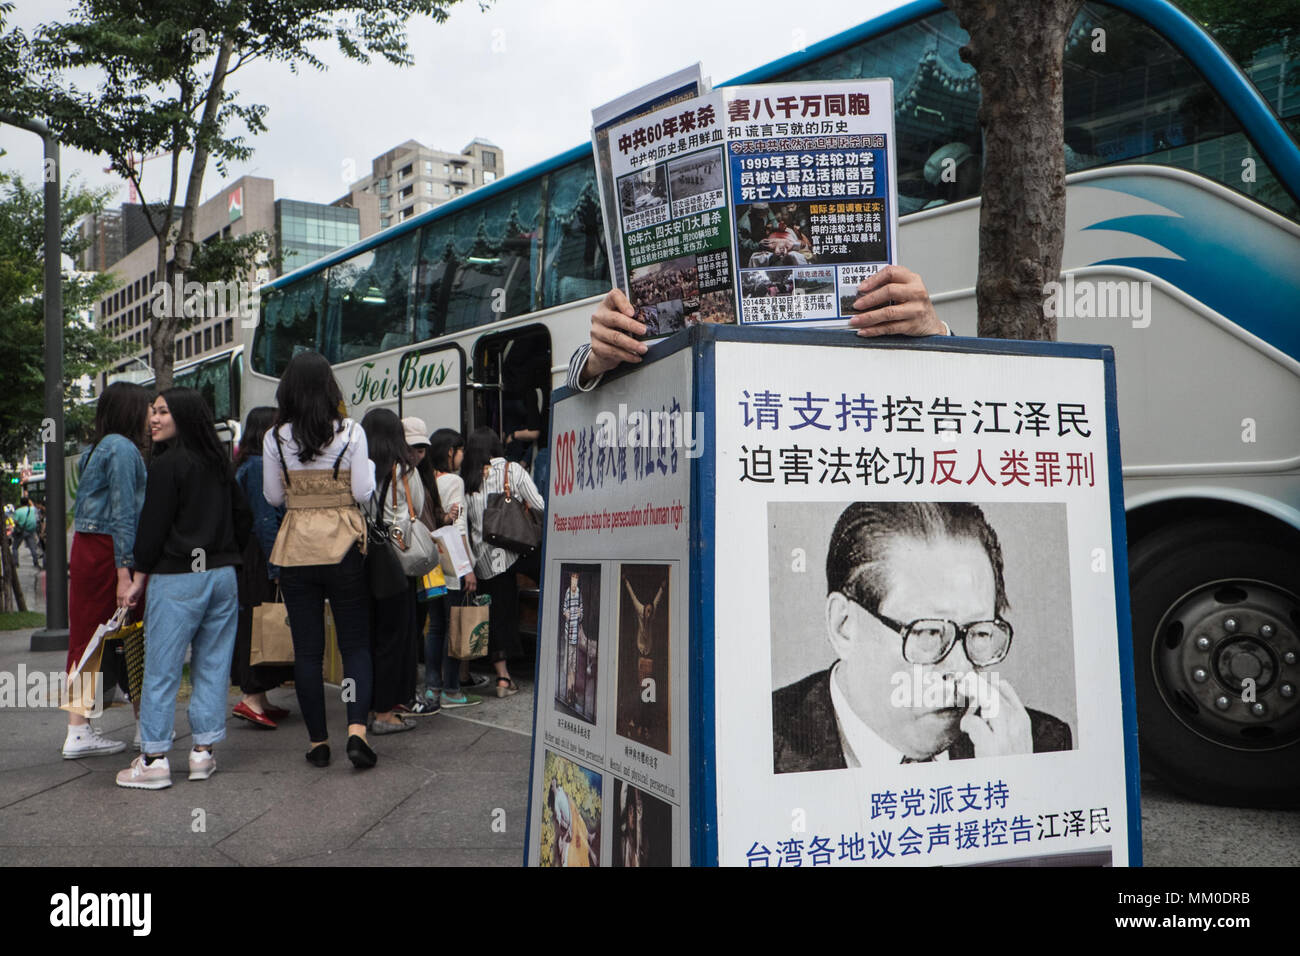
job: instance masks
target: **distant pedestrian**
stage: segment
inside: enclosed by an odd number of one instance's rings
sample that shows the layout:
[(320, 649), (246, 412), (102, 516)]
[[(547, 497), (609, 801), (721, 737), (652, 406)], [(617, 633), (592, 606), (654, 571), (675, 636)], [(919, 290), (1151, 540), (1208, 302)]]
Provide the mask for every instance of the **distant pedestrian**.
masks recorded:
[(266, 729), (275, 729), (277, 720), (288, 716), (289, 711), (270, 705), (266, 692), (293, 680), (293, 664), (251, 664), (251, 653), (254, 607), (275, 601), (280, 568), (268, 563), (286, 509), (268, 504), (263, 492), (263, 444), (267, 431), (274, 424), (276, 408), (261, 405), (249, 410), (240, 438), (235, 479), (252, 512), (253, 531), (245, 548), (239, 579), (240, 589), (239, 623), (232, 666), (232, 682), (241, 688), (243, 696), (232, 712), (232, 716)]
[(373, 692), (373, 670), (370, 653), (369, 592), (364, 566), (366, 527), (358, 505), (370, 501), (375, 486), (365, 431), (345, 415), (343, 396), (328, 361), (317, 352), (305, 351), (292, 357), (277, 387), (278, 424), (268, 432), (263, 444), (263, 491), (269, 505), (287, 507), (269, 562), (280, 567), (280, 582), (293, 637), (295, 689), (311, 743), (306, 760), (321, 768), (330, 762), (323, 679), (325, 643), (324, 602), (329, 601), (344, 671), (352, 693), (347, 697), (348, 757), (360, 770), (375, 766), (377, 756), (367, 741), (367, 719)]
[(145, 663), (140, 714), (142, 754), (116, 776), (119, 787), (158, 790), (172, 785), (167, 754), (172, 746), (175, 706), (188, 650), (192, 692), (187, 714), (194, 745), (189, 755), (189, 780), (208, 779), (217, 768), (213, 747), (225, 737), (227, 691), (238, 618), (237, 569), (251, 529), (251, 515), (235, 480), (228, 455), (216, 433), (211, 413), (200, 392), (178, 387), (165, 390), (153, 401), (150, 422), (153, 450), (135, 549), (137, 571), (127, 595), (133, 605), (147, 586)]
[[(83, 655), (96, 629), (111, 619), (119, 607), (126, 607), (132, 580), (137, 523), (145, 497), (146, 471), (141, 449), (146, 448), (150, 407), (150, 391), (138, 385), (121, 382), (108, 385), (97, 401), (92, 446), (80, 457), (73, 523), (74, 534), (69, 557), (69, 645), (66, 665), (69, 673)], [(66, 759), (122, 752), (127, 743), (103, 738), (84, 713), (69, 711), (67, 733), (62, 752)], [(139, 701), (132, 701), (138, 718)]]
[(20, 505), (13, 514), (12, 551), (12, 559), (15, 567), (20, 567), (19, 556), (20, 545), (26, 544), (32, 558), (34, 568), (39, 569), (43, 566), (43, 554), (39, 546), (40, 539), (39, 534), (41, 519), (40, 514), (29, 497), (23, 496)]

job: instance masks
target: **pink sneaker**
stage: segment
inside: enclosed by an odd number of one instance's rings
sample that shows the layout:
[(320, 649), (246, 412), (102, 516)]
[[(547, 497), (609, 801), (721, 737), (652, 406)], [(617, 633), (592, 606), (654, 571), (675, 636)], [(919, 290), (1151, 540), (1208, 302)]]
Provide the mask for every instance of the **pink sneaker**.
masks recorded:
[(150, 764), (146, 763), (144, 754), (135, 758), (129, 768), (120, 771), (116, 777), (117, 786), (128, 788), (155, 790), (162, 789), (172, 786), (169, 763), (165, 756), (158, 758)]

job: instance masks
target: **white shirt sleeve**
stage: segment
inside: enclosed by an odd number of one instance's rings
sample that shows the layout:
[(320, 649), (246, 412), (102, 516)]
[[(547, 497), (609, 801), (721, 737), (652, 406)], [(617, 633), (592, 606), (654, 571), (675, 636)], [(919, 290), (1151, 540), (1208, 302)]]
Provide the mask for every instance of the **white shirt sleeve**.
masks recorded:
[(263, 494), (268, 504), (277, 507), (285, 503), (285, 494), (279, 449), (275, 441), (275, 428), (265, 432), (262, 451), (263, 457)]
[(516, 491), (527, 501), (530, 506), (540, 511), (545, 511), (545, 503), (531, 478), (519, 463), (509, 462), (512, 489)]
[(358, 425), (354, 424), (348, 464), (353, 496), (356, 501), (363, 505), (368, 503), (376, 487), (374, 464), (370, 459), (368, 451), (368, 444), (364, 430)]

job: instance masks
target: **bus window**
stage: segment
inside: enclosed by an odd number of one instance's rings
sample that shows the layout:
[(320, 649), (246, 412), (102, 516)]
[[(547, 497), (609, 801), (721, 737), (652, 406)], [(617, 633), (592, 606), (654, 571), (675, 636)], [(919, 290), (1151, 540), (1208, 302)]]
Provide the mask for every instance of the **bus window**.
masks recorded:
[(533, 311), (539, 263), (538, 232), (541, 222), (541, 178), (430, 223), (424, 229), (416, 288), (417, 334), (423, 337), (462, 330)]
[(262, 294), (262, 315), (255, 335), (252, 353), (253, 366), (256, 371), (276, 377), (280, 375), (294, 354), (305, 348), (318, 349), (320, 319), (324, 312), (325, 290), (325, 272), (299, 279), (287, 289), (268, 290)]
[[(1193, 171), (1246, 194), (1295, 220), (1300, 208), (1247, 140), (1235, 118), (1191, 64), (1159, 34), (1138, 19), (1103, 3), (1084, 4), (1066, 41), (1064, 68), (1064, 118), (1067, 173), (1119, 162), (1169, 165)], [(943, 10), (791, 71), (780, 79), (802, 80), (888, 76), (894, 78), (899, 202), (900, 215), (962, 199), (978, 193), (982, 149), (977, 117), (979, 90), (973, 68), (961, 60), (958, 51), (969, 39), (953, 14)], [(1256, 182), (1241, 181), (1243, 158), (1256, 160)], [(1106, 53), (1093, 52), (1093, 29), (1105, 29)], [(1292, 112), (1300, 111), (1300, 97), (1292, 96), (1285, 103)], [(956, 170), (956, 180), (944, 181), (944, 167)]]
[(592, 159), (587, 158), (551, 173), (548, 184), (548, 205), (545, 233), (544, 308), (603, 293), (609, 289), (609, 270), (598, 191)]
[(410, 279), (413, 266), (417, 237), (412, 233), (359, 254), (333, 266), (328, 270), (329, 304), (324, 354), (332, 361), (346, 361), (410, 344), (412, 339), (407, 317)]

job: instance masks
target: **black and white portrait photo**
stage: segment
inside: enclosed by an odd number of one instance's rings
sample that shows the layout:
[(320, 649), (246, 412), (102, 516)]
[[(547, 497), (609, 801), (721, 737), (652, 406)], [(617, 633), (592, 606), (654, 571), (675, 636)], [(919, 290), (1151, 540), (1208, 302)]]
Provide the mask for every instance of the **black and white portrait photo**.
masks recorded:
[(872, 502), (773, 502), (768, 504), (773, 758), (776, 774), (1071, 750), (1075, 746), (1077, 714), (1065, 505), (1052, 503)]

